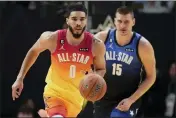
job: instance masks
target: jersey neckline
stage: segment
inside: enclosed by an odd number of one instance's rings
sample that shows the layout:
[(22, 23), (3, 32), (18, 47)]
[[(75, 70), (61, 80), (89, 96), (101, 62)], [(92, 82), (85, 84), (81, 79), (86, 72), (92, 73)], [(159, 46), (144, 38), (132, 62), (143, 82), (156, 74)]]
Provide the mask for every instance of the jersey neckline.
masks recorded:
[(66, 28), (65, 33), (65, 38), (66, 42), (69, 46), (77, 48), (78, 47), (84, 43), (87, 37), (85, 31), (84, 31), (82, 35), (84, 35), (84, 39), (78, 44), (77, 45), (73, 45), (69, 43), (67, 38), (66, 35), (68, 30)]
[(116, 30), (118, 29), (115, 29), (114, 32), (114, 40), (117, 46), (118, 45), (120, 47), (124, 47), (131, 44), (134, 39), (134, 38), (136, 34), (134, 31), (133, 34), (130, 40), (130, 42), (124, 45), (123, 46), (118, 44), (116, 37)]

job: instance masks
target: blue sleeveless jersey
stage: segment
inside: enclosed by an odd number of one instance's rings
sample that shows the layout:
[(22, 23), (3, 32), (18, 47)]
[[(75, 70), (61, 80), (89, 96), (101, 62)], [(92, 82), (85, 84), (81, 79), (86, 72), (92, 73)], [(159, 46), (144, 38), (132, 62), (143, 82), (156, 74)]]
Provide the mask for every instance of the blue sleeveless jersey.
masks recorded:
[(141, 80), (142, 64), (138, 55), (138, 44), (141, 37), (141, 35), (135, 32), (134, 32), (130, 42), (126, 45), (125, 46), (121, 46), (117, 43), (116, 36), (116, 29), (111, 29), (108, 34), (106, 41), (105, 40), (106, 52), (105, 56), (106, 62), (106, 67), (107, 71), (104, 78), (105, 78), (107, 85), (107, 92), (104, 97), (105, 99), (114, 100), (118, 100), (131, 96), (131, 94), (135, 92), (139, 85)]

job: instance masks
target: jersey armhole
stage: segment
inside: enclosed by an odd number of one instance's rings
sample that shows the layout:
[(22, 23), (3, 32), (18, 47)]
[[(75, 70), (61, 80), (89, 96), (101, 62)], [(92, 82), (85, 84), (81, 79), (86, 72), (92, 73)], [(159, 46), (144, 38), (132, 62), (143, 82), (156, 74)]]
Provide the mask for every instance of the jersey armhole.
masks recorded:
[(93, 59), (95, 57), (93, 53), (93, 47), (94, 39), (94, 35), (93, 34), (89, 34), (89, 35), (85, 33), (87, 39), (88, 38), (89, 38), (90, 35), (91, 39), (91, 44), (90, 49), (91, 47), (91, 52)]
[(108, 40), (110, 33), (111, 29), (109, 29), (108, 33), (105, 39), (104, 44), (106, 44)]
[(144, 66), (139, 55), (139, 43), (142, 37), (143, 36), (139, 36), (138, 41), (137, 39), (136, 50), (136, 54), (141, 64), (141, 69), (140, 76), (140, 80), (139, 85), (145, 80), (146, 76), (146, 74)]
[(143, 67), (143, 65), (141, 59), (139, 55), (139, 50), (138, 52), (139, 48), (139, 41), (141, 40), (142, 36), (139, 36), (138, 41), (137, 39), (136, 50), (136, 54), (139, 60)]
[(54, 51), (50, 53), (52, 54), (52, 55), (58, 52), (57, 51), (57, 50), (59, 46), (58, 43), (59, 45), (60, 35), (61, 33), (59, 29), (57, 32), (57, 36), (55, 37), (57, 37), (56, 41), (57, 39), (56, 43), (57, 43)]

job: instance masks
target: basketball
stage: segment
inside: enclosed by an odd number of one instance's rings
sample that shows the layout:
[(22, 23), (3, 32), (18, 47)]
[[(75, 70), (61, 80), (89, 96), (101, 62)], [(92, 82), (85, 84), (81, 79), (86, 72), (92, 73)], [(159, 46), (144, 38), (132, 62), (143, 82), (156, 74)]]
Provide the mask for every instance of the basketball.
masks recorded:
[(79, 88), (81, 94), (86, 100), (94, 102), (95, 101), (99, 100), (105, 95), (107, 88), (106, 81), (105, 83), (104, 77), (103, 79), (100, 75), (96, 74), (92, 74), (94, 73), (86, 75), (84, 79), (82, 79), (80, 83)]

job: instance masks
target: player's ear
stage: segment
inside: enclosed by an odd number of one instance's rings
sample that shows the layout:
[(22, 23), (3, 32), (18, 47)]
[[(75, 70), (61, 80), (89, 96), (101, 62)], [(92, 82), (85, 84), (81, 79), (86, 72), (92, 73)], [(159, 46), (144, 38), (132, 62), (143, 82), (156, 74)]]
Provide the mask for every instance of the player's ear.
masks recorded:
[(68, 26), (68, 18), (66, 18), (66, 22)]
[(134, 27), (136, 20), (135, 22), (135, 18), (133, 18), (133, 25)]
[(114, 19), (114, 24), (116, 24), (116, 16)]

